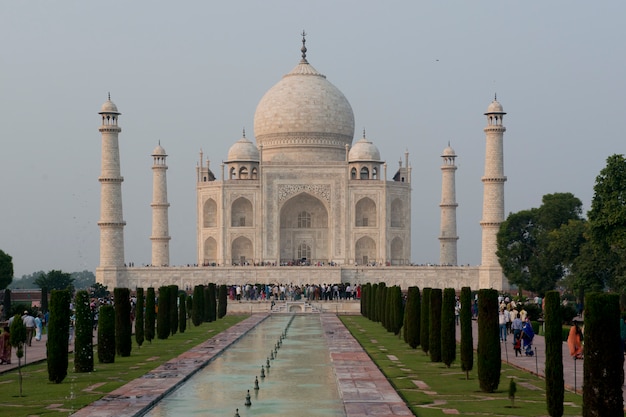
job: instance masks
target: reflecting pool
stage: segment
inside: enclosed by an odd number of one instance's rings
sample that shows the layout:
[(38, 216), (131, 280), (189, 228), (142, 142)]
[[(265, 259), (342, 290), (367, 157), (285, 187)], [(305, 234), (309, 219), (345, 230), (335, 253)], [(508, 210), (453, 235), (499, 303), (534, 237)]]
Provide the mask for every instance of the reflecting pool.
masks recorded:
[[(345, 416), (343, 404), (340, 398), (325, 337), (321, 327), (320, 314), (292, 315), (272, 315), (262, 322), (177, 389), (161, 401), (145, 415), (153, 417), (182, 416), (234, 416), (237, 409), (240, 416)], [(251, 406), (245, 406), (248, 390), (250, 397)], [(258, 391), (255, 387), (255, 378), (258, 382)]]

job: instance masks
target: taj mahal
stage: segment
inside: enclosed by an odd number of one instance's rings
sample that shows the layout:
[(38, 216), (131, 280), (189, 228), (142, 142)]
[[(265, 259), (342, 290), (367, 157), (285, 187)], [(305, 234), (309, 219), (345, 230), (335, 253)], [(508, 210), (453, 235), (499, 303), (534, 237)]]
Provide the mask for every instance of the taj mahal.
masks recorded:
[(100, 109), (102, 148), (101, 158), (100, 257), (96, 281), (109, 287), (156, 287), (173, 284), (185, 289), (211, 282), (219, 284), (290, 283), (296, 285), (314, 284), (384, 282), (388, 285), (459, 289), (463, 287), (505, 289), (510, 288), (496, 257), (496, 233), (504, 220), (503, 123), (504, 110), (495, 98), (487, 108), (486, 145), (483, 182), (482, 247), (481, 266), (457, 266), (456, 193), (455, 188), (456, 154), (449, 145), (441, 152), (440, 261), (438, 266), (412, 266), (411, 261), (411, 169), (408, 150), (394, 167), (388, 167), (376, 145), (368, 139), (365, 130), (355, 142), (354, 113), (349, 102), (339, 89), (308, 62), (305, 36), (303, 32), (300, 62), (261, 97), (255, 112), (253, 139), (244, 131), (241, 138), (230, 146), (227, 157), (219, 167), (212, 167), (202, 151), (196, 168), (197, 264), (192, 266), (170, 267), (167, 184), (167, 153), (160, 143), (153, 151), (151, 265), (141, 267), (127, 266), (124, 256), (124, 229), (119, 141), (121, 131), (118, 108), (109, 98)]

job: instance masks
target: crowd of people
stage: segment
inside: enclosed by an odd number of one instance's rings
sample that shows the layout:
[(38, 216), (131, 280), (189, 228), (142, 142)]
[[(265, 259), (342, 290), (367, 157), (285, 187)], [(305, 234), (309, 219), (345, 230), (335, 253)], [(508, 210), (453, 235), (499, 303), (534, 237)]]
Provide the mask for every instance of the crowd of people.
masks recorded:
[(360, 299), (361, 295), (361, 285), (352, 286), (350, 283), (330, 284), (307, 284), (303, 286), (292, 284), (277, 284), (258, 284), (232, 285), (228, 286), (229, 290), (229, 299), (237, 301), (296, 301), (300, 300), (315, 301), (347, 300)]

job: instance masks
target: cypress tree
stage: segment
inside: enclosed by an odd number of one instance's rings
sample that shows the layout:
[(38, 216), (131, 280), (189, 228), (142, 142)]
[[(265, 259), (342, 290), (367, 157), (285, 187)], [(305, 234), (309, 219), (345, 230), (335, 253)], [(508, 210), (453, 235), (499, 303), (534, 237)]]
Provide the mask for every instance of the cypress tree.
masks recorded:
[(624, 357), (621, 350), (619, 303), (619, 298), (618, 294), (600, 293), (588, 293), (585, 298), (584, 333), (583, 394), (583, 417), (600, 416), (621, 416), (623, 412), (623, 393), (622, 389)]
[(418, 287), (412, 286), (407, 289), (407, 296), (406, 303), (404, 311), (404, 320), (403, 335), (405, 343), (409, 344), (410, 347), (414, 349), (416, 348), (417, 344), (415, 344), (415, 319), (417, 315), (415, 309), (416, 305), (415, 300), (416, 294), (419, 290)]
[(191, 295), (187, 295), (186, 300), (186, 307), (187, 319), (188, 321), (191, 317), (193, 310), (193, 298)]
[(497, 290), (491, 289), (481, 289), (479, 292), (478, 305), (478, 343), (477, 356), (478, 376), (480, 385), (480, 389), (484, 392), (494, 392), (498, 387), (500, 378), (501, 364), (501, 349), (499, 335), (498, 310), (498, 294)]
[(441, 343), (442, 361), (448, 368), (456, 359), (456, 336), (455, 315), (456, 293), (453, 288), (446, 288), (443, 292), (443, 298), (441, 314)]
[(544, 302), (545, 332), (545, 369), (546, 391), (547, 408), (548, 412), (551, 417), (562, 417), (564, 412), (563, 404), (564, 398), (564, 391), (562, 341), (562, 323), (560, 299), (560, 293), (557, 291), (549, 291), (545, 293)]
[(227, 287), (224, 283), (219, 286), (218, 301), (218, 319), (220, 319), (227, 315)]
[(395, 306), (394, 317), (395, 321), (393, 330), (395, 335), (399, 334), (403, 326), (404, 320), (404, 303), (402, 291), (400, 286), (396, 286), (394, 291), (395, 293), (394, 308)]
[(75, 335), (74, 358), (74, 366), (75, 372), (92, 372), (94, 367), (93, 342), (93, 322), (91, 312), (89, 294), (85, 290), (76, 292), (75, 301)]
[(217, 317), (217, 298), (216, 287), (215, 283), (209, 283), (208, 286), (209, 308), (209, 322), (216, 321)]
[(143, 343), (145, 334), (144, 311), (144, 300), (145, 300), (143, 288), (137, 288), (136, 291), (137, 305), (136, 303), (135, 326), (135, 339), (138, 346), (141, 347)]
[(48, 310), (48, 288), (46, 287), (42, 287), (41, 290), (41, 298), (40, 311), (45, 314)]
[(148, 287), (147, 290), (145, 314), (145, 322), (144, 335), (146, 340), (151, 343), (155, 336), (155, 323), (156, 317), (155, 300), (156, 298), (155, 293), (155, 289), (152, 287)]
[(376, 322), (378, 321), (377, 302), (378, 297), (379, 287), (378, 283), (376, 283), (372, 285), (372, 289), (371, 296), (372, 297), (368, 296), (368, 302), (370, 313), (370, 320)]
[(204, 287), (201, 285), (195, 285), (194, 289), (192, 301), (193, 308), (192, 309), (192, 322), (195, 326), (199, 326), (203, 322), (204, 312), (203, 302), (204, 298)]
[[(366, 299), (367, 295), (367, 284), (364, 284), (362, 287), (360, 303), (360, 313), (363, 317), (367, 317)], [(355, 294), (355, 298), (356, 300), (356, 296)]]
[(170, 311), (169, 320), (170, 334), (173, 335), (178, 331), (179, 318), (178, 293), (178, 285), (170, 285), (168, 290), (169, 300), (169, 307)]
[(186, 307), (186, 301), (187, 295), (183, 292), (182, 291), (179, 295), (179, 320), (178, 325), (180, 333), (184, 333), (186, 329), (186, 320), (187, 316)]
[(56, 383), (61, 383), (67, 375), (68, 367), (68, 347), (69, 343), (70, 311), (70, 305), (71, 297), (70, 290), (53, 290), (51, 294), (50, 307), (50, 323), (48, 327), (47, 355), (48, 375), (49, 381)]
[(442, 327), (442, 290), (439, 288), (432, 288), (430, 296), (430, 315), (429, 338), (429, 351), (431, 362), (442, 362), (442, 349), (441, 345)]
[(474, 352), (473, 343), (472, 320), (471, 306), (472, 300), (470, 287), (462, 287), (460, 298), (461, 308), (460, 315), (461, 337), (461, 345), (460, 349), (461, 365), (462, 370), (466, 372), (466, 379), (469, 379), (469, 373), (473, 368), (473, 356)]
[(393, 295), (393, 287), (385, 287), (385, 303), (382, 323), (383, 327), (389, 332), (393, 331), (392, 330), (392, 322), (393, 318), (392, 316), (393, 310), (392, 306), (393, 302), (392, 303)]
[(99, 363), (114, 363), (115, 357), (115, 351), (116, 347), (115, 342), (115, 308), (111, 305), (102, 305), (99, 310), (98, 337), (98, 357)]
[(430, 333), (430, 297), (432, 289), (428, 287), (423, 289), (422, 294), (421, 310), (420, 333), (420, 339), (422, 351), (425, 353), (429, 353)]
[(122, 357), (126, 357), (130, 356), (132, 348), (132, 326), (131, 315), (130, 292), (129, 288), (114, 288), (115, 328), (116, 353)]
[(169, 324), (170, 324), (169, 287), (165, 286), (161, 286), (159, 289), (158, 301), (157, 320), (157, 338), (163, 340), (167, 339), (170, 335), (170, 331)]
[(376, 315), (377, 319), (376, 321), (380, 323), (384, 323), (385, 316), (386, 289), (386, 285), (384, 282), (380, 282), (378, 287), (376, 305), (376, 311), (377, 309)]
[(209, 293), (209, 289), (208, 285), (203, 288), (203, 321), (206, 322), (210, 322), (210, 309), (211, 307)]

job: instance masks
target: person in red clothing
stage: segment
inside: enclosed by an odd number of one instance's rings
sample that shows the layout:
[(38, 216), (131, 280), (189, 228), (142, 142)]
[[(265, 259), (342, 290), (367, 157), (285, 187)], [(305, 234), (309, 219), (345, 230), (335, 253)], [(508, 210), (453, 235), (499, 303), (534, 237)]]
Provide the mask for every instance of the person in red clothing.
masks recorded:
[(11, 364), (11, 349), (10, 338), (9, 327), (5, 326), (3, 330), (2, 334), (0, 334), (0, 364)]

